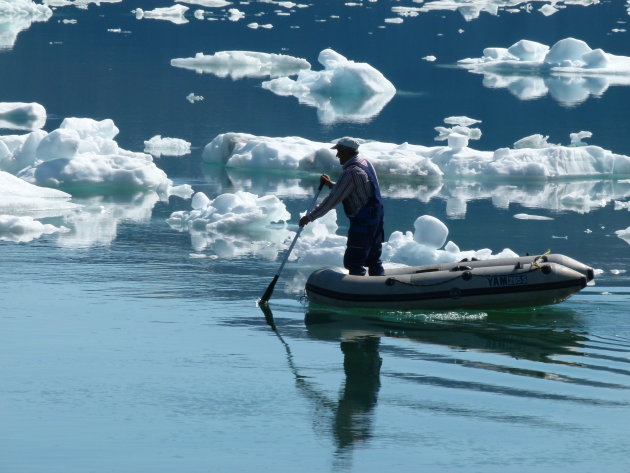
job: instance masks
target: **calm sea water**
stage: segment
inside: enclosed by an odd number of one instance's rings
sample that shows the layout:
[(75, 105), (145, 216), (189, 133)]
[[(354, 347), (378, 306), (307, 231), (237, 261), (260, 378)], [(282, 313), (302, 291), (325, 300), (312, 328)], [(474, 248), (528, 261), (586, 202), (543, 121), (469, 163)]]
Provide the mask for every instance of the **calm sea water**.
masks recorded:
[[(288, 265), (271, 302), (272, 319), (255, 305), (279, 264), (253, 255), (234, 258), (191, 258), (190, 235), (172, 230), (164, 221), (173, 210), (189, 209), (190, 202), (174, 197), (163, 203), (150, 196), (76, 198), (77, 202), (107, 209), (82, 223), (75, 234), (45, 236), (25, 245), (0, 241), (0, 350), (2, 381), (0, 395), (0, 471), (62, 473), (320, 471), (558, 472), (627, 472), (629, 467), (630, 348), (628, 244), (613, 233), (630, 225), (627, 210), (615, 210), (614, 201), (627, 201), (630, 195), (627, 182), (591, 181), (538, 183), (447, 182), (435, 189), (418, 182), (386, 182), (386, 232), (411, 230), (416, 216), (429, 213), (443, 220), (461, 249), (510, 248), (521, 254), (551, 251), (570, 255), (602, 271), (595, 284), (558, 306), (516, 311), (432, 313), (340, 311), (304, 305), (296, 285), (310, 268)], [(611, 33), (630, 21), (623, 1), (568, 7), (547, 18), (538, 12), (487, 14), (468, 22), (456, 11), (425, 12), (400, 24), (386, 24), (393, 3), (382, 1), (350, 8), (337, 1), (296, 10), (290, 17), (276, 15), (277, 5), (251, 3), (236, 6), (247, 13), (267, 13), (238, 22), (193, 20), (184, 25), (134, 18), (130, 9), (168, 6), (136, 2), (56, 10), (52, 19), (21, 32), (13, 49), (0, 52), (0, 101), (39, 101), (49, 112), (48, 131), (56, 128), (64, 117), (112, 118), (120, 129), (120, 147), (137, 151), (155, 134), (186, 139), (195, 147), (191, 156), (156, 160), (176, 183), (188, 183), (212, 196), (236, 190), (279, 194), (294, 216), (305, 207), (318, 179), (251, 175), (201, 165), (201, 148), (220, 132), (239, 131), (268, 136), (295, 135), (321, 141), (347, 135), (378, 140), (431, 145), (443, 118), (462, 114), (482, 120), (483, 138), (472, 146), (492, 150), (535, 132), (550, 136), (550, 141), (568, 143), (569, 132), (592, 130), (591, 142), (618, 153), (630, 154), (627, 138), (629, 87), (616, 87), (569, 108), (549, 96), (523, 102), (506, 90), (485, 88), (481, 77), (447, 66), (462, 58), (479, 56), (486, 46), (508, 46), (522, 38), (550, 44), (571, 35), (614, 54), (629, 55), (628, 33)], [(170, 67), (169, 59), (225, 50), (281, 52), (316, 62), (317, 53), (327, 47), (378, 68), (400, 92), (370, 123), (319, 124), (315, 110), (261, 89), (257, 78), (234, 81)], [(549, 216), (549, 221), (515, 220), (517, 212)], [(246, 28), (249, 21), (275, 24), (271, 31)], [(206, 100), (191, 105), (184, 98), (192, 91)], [(286, 184), (298, 182), (301, 192), (278, 191)], [(431, 53), (439, 59), (433, 64), (420, 59)], [(120, 28), (131, 33), (109, 33), (107, 28)]]

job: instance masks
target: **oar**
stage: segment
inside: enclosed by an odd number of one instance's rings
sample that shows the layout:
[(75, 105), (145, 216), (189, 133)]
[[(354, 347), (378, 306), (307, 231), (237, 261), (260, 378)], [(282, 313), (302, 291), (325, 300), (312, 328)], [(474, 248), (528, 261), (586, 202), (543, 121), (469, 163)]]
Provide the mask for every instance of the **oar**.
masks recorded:
[[(273, 279), (267, 288), (261, 299), (259, 300), (259, 304), (267, 304), (270, 298), (281, 273), (285, 264), (303, 229), (303, 227), (299, 227), (294, 238), (285, 255), (282, 262)], [(324, 184), (322, 181), (309, 207), (308, 211), (310, 211), (314, 206)]]

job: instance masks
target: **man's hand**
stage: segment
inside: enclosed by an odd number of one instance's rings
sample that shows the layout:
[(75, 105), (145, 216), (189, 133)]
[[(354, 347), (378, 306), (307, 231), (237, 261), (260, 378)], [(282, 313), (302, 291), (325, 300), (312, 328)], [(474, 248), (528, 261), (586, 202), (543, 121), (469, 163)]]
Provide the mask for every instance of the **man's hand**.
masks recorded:
[(323, 174), (320, 178), (320, 184), (322, 184), (330, 188), (332, 188), (335, 183), (333, 182), (327, 174)]
[(299, 222), (299, 227), (303, 227), (309, 223), (310, 221), (309, 219), (306, 215), (302, 217)]

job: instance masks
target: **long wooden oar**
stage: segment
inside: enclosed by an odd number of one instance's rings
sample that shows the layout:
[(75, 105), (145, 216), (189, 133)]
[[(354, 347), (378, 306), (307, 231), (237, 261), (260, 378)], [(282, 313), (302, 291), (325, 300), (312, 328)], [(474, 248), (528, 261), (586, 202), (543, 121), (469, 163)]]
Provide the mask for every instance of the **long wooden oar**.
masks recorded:
[[(285, 255), (282, 262), (273, 279), (267, 288), (261, 299), (259, 300), (259, 304), (267, 304), (270, 298), (284, 266), (287, 261), (289, 256), (293, 249), (303, 229), (303, 227), (299, 227), (294, 238)], [(322, 182), (319, 187), (309, 207), (308, 211), (310, 211), (314, 206), (321, 191), (323, 187), (324, 183)]]

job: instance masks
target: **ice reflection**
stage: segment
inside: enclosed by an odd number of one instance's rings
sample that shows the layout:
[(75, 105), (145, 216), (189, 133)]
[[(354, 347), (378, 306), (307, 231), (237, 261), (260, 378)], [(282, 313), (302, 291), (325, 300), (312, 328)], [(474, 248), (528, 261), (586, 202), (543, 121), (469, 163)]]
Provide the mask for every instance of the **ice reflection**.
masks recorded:
[(585, 101), (590, 97), (600, 97), (610, 86), (619, 85), (630, 86), (630, 77), (625, 76), (599, 75), (586, 75), (570, 74), (541, 76), (524, 75), (484, 71), (470, 71), (474, 73), (483, 74), (483, 85), (488, 88), (505, 88), (516, 97), (521, 100), (531, 100), (541, 98), (548, 94), (562, 105), (569, 107), (576, 106)]
[[(547, 210), (553, 212), (573, 212), (585, 214), (604, 207), (615, 201), (624, 201), (630, 198), (630, 180), (582, 180), (532, 181), (503, 183), (469, 180), (445, 180), (441, 182), (422, 180), (418, 183), (412, 179), (400, 179), (395, 182), (384, 177), (381, 181), (381, 192), (386, 199), (413, 199), (426, 203), (434, 199), (446, 200), (448, 218), (465, 218), (469, 202), (477, 200), (490, 200), (498, 209), (508, 209), (511, 204), (517, 204), (527, 208)], [(318, 174), (305, 174), (287, 178), (285, 174), (278, 174), (251, 172), (206, 165), (203, 169), (206, 179), (218, 193), (229, 192), (239, 188), (258, 195), (272, 194), (284, 199), (309, 196), (316, 190)]]
[(160, 196), (154, 192), (149, 192), (116, 197), (96, 196), (74, 200), (85, 207), (66, 215), (62, 223), (72, 231), (59, 235), (58, 243), (61, 247), (72, 248), (83, 248), (110, 245), (116, 238), (119, 224), (125, 222), (140, 224), (150, 222), (154, 206), (160, 200)]

